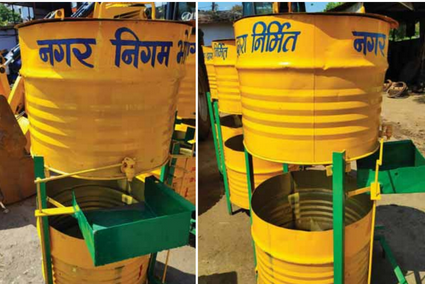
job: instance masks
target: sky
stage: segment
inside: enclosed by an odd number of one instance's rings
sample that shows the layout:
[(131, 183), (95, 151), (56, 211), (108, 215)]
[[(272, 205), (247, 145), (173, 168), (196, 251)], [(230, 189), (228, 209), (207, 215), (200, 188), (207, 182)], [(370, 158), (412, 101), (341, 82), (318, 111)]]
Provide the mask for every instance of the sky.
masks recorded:
[[(306, 2), (306, 8), (307, 12), (319, 12), (323, 11), (326, 6), (328, 2)], [(216, 2), (217, 5), (218, 3), (218, 9), (219, 11), (224, 10), (229, 10), (235, 5), (241, 5), (242, 2)], [(211, 10), (212, 2), (198, 2), (198, 9), (203, 10)]]

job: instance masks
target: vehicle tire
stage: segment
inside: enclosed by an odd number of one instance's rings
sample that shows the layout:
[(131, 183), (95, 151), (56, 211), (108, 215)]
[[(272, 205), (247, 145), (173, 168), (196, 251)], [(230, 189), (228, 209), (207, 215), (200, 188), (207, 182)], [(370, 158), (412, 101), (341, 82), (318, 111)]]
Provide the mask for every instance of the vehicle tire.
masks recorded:
[(198, 130), (198, 137), (201, 142), (207, 139), (209, 135), (211, 126), (210, 119), (208, 111), (207, 96), (206, 94), (208, 90), (208, 83), (204, 69), (199, 65), (198, 72)]

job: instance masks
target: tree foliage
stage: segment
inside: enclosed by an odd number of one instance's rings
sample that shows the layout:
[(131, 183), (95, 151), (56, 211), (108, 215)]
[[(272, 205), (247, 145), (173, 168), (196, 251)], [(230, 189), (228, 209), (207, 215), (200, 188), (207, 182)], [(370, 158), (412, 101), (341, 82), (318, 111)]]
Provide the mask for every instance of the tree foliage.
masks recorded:
[(18, 23), (22, 22), (22, 20), (21, 15), (15, 12), (8, 8), (3, 4), (0, 4), (0, 26), (6, 26), (14, 23)]
[(345, 2), (329, 2), (326, 6), (324, 10), (325, 12), (330, 10), (344, 3)]

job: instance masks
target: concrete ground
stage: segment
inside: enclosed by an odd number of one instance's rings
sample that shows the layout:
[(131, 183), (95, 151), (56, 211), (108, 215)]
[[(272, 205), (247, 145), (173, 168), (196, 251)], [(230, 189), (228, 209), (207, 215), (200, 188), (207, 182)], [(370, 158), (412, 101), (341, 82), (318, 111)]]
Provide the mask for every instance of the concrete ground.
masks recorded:
[[(253, 251), (250, 233), (250, 219), (246, 212), (239, 212), (232, 216), (227, 213), (226, 203), (223, 184), (218, 173), (213, 143), (211, 139), (199, 144), (199, 187), (198, 248), (198, 272), (200, 284), (255, 284)], [(408, 195), (384, 195), (377, 209), (377, 224), (385, 226), (384, 234), (409, 284), (416, 284), (425, 283), (425, 194), (412, 194)], [(412, 139), (419, 149), (425, 154), (425, 95), (412, 95), (403, 99), (389, 99), (384, 97), (382, 114), (385, 121), (392, 124), (394, 128), (394, 136), (391, 140)], [(383, 258), (381, 246), (375, 243), (373, 265), (373, 284), (393, 284), (398, 283), (392, 268), (387, 259)]]
[[(41, 251), (35, 223), (34, 211), (35, 209), (35, 196), (18, 203), (8, 206), (9, 213), (5, 214), (0, 211), (0, 284), (40, 284), (44, 283), (42, 275), (41, 264)], [(169, 266), (167, 270), (166, 278), (167, 284), (195, 284), (196, 280), (196, 251), (193, 247), (185, 246), (171, 251), (169, 259)], [(158, 254), (156, 269), (156, 275), (162, 277), (166, 255), (166, 251)]]

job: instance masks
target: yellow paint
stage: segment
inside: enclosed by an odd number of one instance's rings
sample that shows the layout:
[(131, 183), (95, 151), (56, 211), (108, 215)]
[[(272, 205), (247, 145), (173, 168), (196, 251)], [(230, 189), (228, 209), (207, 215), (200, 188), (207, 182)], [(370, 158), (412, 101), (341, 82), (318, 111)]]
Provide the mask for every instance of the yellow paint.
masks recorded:
[[(93, 18), (112, 19), (120, 19), (122, 18), (127, 19), (131, 19), (144, 20), (148, 19), (146, 12), (148, 7), (144, 4), (148, 4), (152, 7), (150, 10), (152, 13), (151, 18), (156, 20), (156, 11), (154, 2), (131, 2), (125, 3), (103, 2), (95, 3), (95, 8), (93, 14)], [(136, 6), (133, 4), (137, 4)]]
[[(249, 209), (249, 205), (247, 180), (244, 149), (243, 148), (242, 135), (237, 135), (225, 141), (224, 146), (225, 163), (227, 171), (231, 202), (244, 209)], [(253, 159), (255, 188), (256, 187), (266, 180), (283, 172), (283, 168), (281, 164), (265, 161), (254, 157)]]
[(236, 52), (235, 41), (233, 40), (217, 40), (212, 42), (214, 63), (216, 77), (218, 96), (219, 103), (218, 103), (220, 112), (231, 114), (242, 114), (240, 91), (239, 90), (239, 84), (238, 73), (235, 67), (236, 61)]
[[(290, 175), (283, 175), (275, 177), (263, 183), (254, 193), (252, 200), (252, 235), (255, 242), (257, 259), (258, 284), (316, 284), (333, 283), (333, 241), (332, 218), (332, 193), (330, 189), (326, 190), (331, 184), (331, 178), (321, 171), (301, 171), (293, 174), (295, 178), (294, 182), (290, 180)], [(367, 284), (369, 250), (372, 219), (372, 203), (367, 195), (360, 195), (346, 200), (345, 257), (345, 284)], [(351, 179), (349, 186), (351, 190), (356, 187), (356, 183)], [(291, 198), (292, 194), (291, 186), (295, 191), (295, 195), (300, 199)], [(288, 199), (292, 199), (296, 204), (290, 204)], [(294, 217), (299, 210), (298, 218)], [(317, 175), (322, 175), (318, 179)]]
[[(254, 156), (276, 162), (292, 164), (328, 164), (332, 162), (332, 153), (345, 150), (350, 161), (372, 154), (378, 147), (379, 118), (381, 110), (382, 94), (382, 87), (387, 67), (388, 38), (391, 25), (395, 25), (394, 21), (386, 17), (366, 14), (321, 14), (295, 13), (264, 16), (247, 17), (234, 22), (235, 36), (248, 35), (245, 48), (241, 43), (242, 52), (237, 60), (236, 67), (238, 71), (243, 111), (244, 142), (249, 152)], [(293, 37), (289, 34), (284, 35), (283, 44), (288, 51), (273, 52), (261, 51), (262, 41), (270, 39), (272, 46), (278, 43), (278, 38), (257, 37), (258, 50), (253, 52), (253, 27), (258, 22), (262, 22), (273, 30), (280, 24), (289, 23), (281, 29), (285, 32), (299, 32), (295, 46)], [(385, 34), (386, 40), (380, 39), (381, 44), (385, 42), (382, 56), (380, 48), (364, 53), (355, 50), (354, 41), (360, 37), (353, 35), (353, 31)], [(261, 33), (263, 27), (256, 25), (256, 33)]]
[(217, 91), (217, 87), (216, 76), (213, 57), (212, 58), (213, 52), (213, 50), (211, 46), (202, 46), (203, 51), (204, 55), (204, 59), (206, 67), (208, 79), (210, 92), (211, 96), (211, 99), (218, 99)]
[[(83, 19), (79, 20), (65, 20), (60, 21), (56, 20), (46, 20), (19, 25), (19, 39), (21, 46), (22, 66), (21, 73), (25, 80), (26, 104), (29, 119), (33, 154), (44, 156), (46, 164), (51, 171), (70, 173), (120, 163), (125, 157), (136, 158), (135, 174), (139, 174), (158, 168), (168, 160), (177, 100), (177, 90), (184, 73), (184, 65), (177, 63), (178, 41), (187, 41), (191, 27), (185, 23), (162, 21), (106, 20)], [(116, 47), (111, 43), (117, 30), (123, 27), (128, 28), (136, 34), (140, 41), (170, 41), (174, 44), (170, 51), (168, 67), (156, 60), (154, 68), (150, 61), (144, 64), (139, 57), (137, 69), (133, 64), (126, 64), (122, 59), (118, 68), (115, 63)], [(40, 59), (38, 40), (70, 39), (85, 38), (96, 39), (96, 45), (91, 45), (92, 55), (84, 61), (95, 66), (91, 68), (83, 65), (71, 51), (71, 67), (67, 64), (66, 59), (60, 62), (55, 60), (53, 65)], [(87, 173), (83, 177), (90, 178), (114, 179), (123, 177), (119, 167), (111, 169)], [(136, 40), (130, 33), (123, 33), (121, 39)], [(82, 44), (71, 45), (84, 53), (86, 47)], [(130, 51), (130, 47), (123, 46), (122, 51)], [(142, 55), (147, 50), (143, 47)]]
[(29, 128), (29, 119), (23, 116), (18, 116), (17, 119), (17, 121), (26, 139), (26, 144), (25, 149), (29, 154), (30, 152), (31, 142)]
[(221, 117), (220, 118), (221, 129), (222, 133), (223, 143), (229, 139), (229, 138), (242, 134), (242, 121), (240, 116), (230, 115), (227, 116)]
[(10, 107), (15, 114), (19, 114), (20, 113), (24, 110), (25, 98), (25, 93), (23, 80), (22, 76), (19, 75), (14, 83), (14, 84), (8, 98), (8, 102), (10, 106)]
[(64, 207), (62, 208), (53, 208), (43, 209), (42, 211), (38, 210), (35, 210), (35, 217), (46, 217), (60, 215), (68, 215), (76, 213), (73, 207)]
[[(188, 56), (185, 63), (186, 69), (186, 73), (182, 80), (180, 84), (178, 95), (178, 103), (177, 105), (178, 115), (183, 118), (196, 118), (196, 57), (196, 53), (188, 52)], [(196, 35), (192, 34), (189, 41), (192, 43), (196, 43)]]

